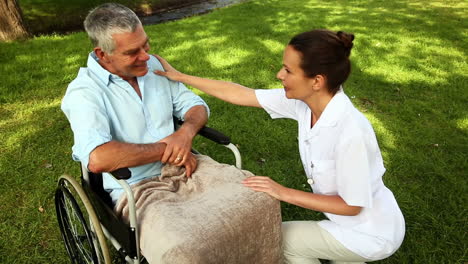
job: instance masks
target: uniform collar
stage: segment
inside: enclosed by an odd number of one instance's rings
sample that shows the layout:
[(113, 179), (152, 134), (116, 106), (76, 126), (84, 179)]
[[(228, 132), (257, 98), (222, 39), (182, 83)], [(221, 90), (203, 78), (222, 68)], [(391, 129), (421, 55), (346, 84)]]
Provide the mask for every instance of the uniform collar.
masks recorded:
[(343, 91), (341, 87), (340, 89), (332, 98), (325, 108), (316, 124), (315, 123), (314, 127), (332, 127), (337, 124), (339, 119), (346, 110), (347, 106), (350, 102), (349, 99)]
[(94, 73), (98, 79), (100, 79), (107, 87), (112, 77), (117, 75), (112, 74), (101, 66), (98, 61), (99, 61), (93, 50), (89, 55), (87, 63), (88, 69)]

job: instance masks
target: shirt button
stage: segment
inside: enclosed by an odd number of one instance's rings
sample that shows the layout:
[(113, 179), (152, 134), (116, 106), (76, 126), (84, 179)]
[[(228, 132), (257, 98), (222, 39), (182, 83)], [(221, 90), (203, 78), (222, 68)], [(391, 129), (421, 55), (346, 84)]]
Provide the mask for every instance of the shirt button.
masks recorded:
[(307, 180), (308, 184), (312, 185), (313, 183), (314, 185), (314, 180), (313, 179), (309, 179)]

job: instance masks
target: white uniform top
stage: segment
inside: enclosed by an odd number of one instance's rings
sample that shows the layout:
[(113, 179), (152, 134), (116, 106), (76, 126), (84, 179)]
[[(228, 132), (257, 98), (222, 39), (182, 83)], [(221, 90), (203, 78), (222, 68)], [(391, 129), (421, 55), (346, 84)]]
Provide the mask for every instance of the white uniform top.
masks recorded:
[(256, 90), (256, 95), (259, 102), (272, 118), (290, 118), (298, 121), (298, 130), (299, 150), (303, 166), (307, 176), (307, 181), (311, 186), (314, 193), (328, 195), (339, 195), (348, 205), (364, 207), (357, 216), (347, 216), (325, 213), (329, 220), (320, 221), (319, 225), (330, 233), (347, 248), (357, 254), (370, 260), (376, 260), (386, 258), (396, 251), (403, 241), (405, 230), (404, 218), (391, 191), (383, 184), (382, 177), (385, 171), (379, 147), (372, 127), (364, 115), (357, 110), (342, 90), (337, 93), (328, 104), (316, 124), (311, 129), (311, 109), (301, 100), (287, 99), (282, 88), (272, 90)]

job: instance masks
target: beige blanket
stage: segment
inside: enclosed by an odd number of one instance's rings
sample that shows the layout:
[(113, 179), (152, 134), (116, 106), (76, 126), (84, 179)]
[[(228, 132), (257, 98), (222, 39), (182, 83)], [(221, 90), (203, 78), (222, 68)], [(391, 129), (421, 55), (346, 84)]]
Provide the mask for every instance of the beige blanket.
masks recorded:
[[(281, 222), (280, 205), (277, 200), (264, 193), (255, 192), (245, 187), (241, 183), (242, 179), (254, 175), (248, 171), (240, 170), (233, 166), (219, 163), (206, 156), (197, 155), (198, 167), (191, 179), (186, 178), (184, 169), (173, 166), (164, 166), (160, 177), (145, 180), (133, 186), (137, 209), (137, 215), (140, 233), (140, 246), (142, 253), (150, 263), (162, 264), (166, 263), (175, 264), (181, 263), (222, 264), (270, 264), (282, 262), (281, 237)], [(116, 212), (126, 220), (128, 219), (127, 198), (120, 199), (116, 206)]]

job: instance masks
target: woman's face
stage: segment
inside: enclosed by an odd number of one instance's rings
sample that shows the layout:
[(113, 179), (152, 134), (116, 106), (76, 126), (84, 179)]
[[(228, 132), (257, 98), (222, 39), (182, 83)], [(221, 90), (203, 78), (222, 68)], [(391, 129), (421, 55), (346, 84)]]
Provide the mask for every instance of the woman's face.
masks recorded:
[(313, 91), (312, 87), (314, 78), (307, 77), (304, 72), (300, 66), (301, 60), (301, 53), (295, 50), (292, 46), (288, 45), (284, 51), (283, 60), (283, 66), (277, 74), (277, 78), (282, 81), (285, 91), (287, 98), (292, 99), (296, 99), (304, 101), (312, 95)]

